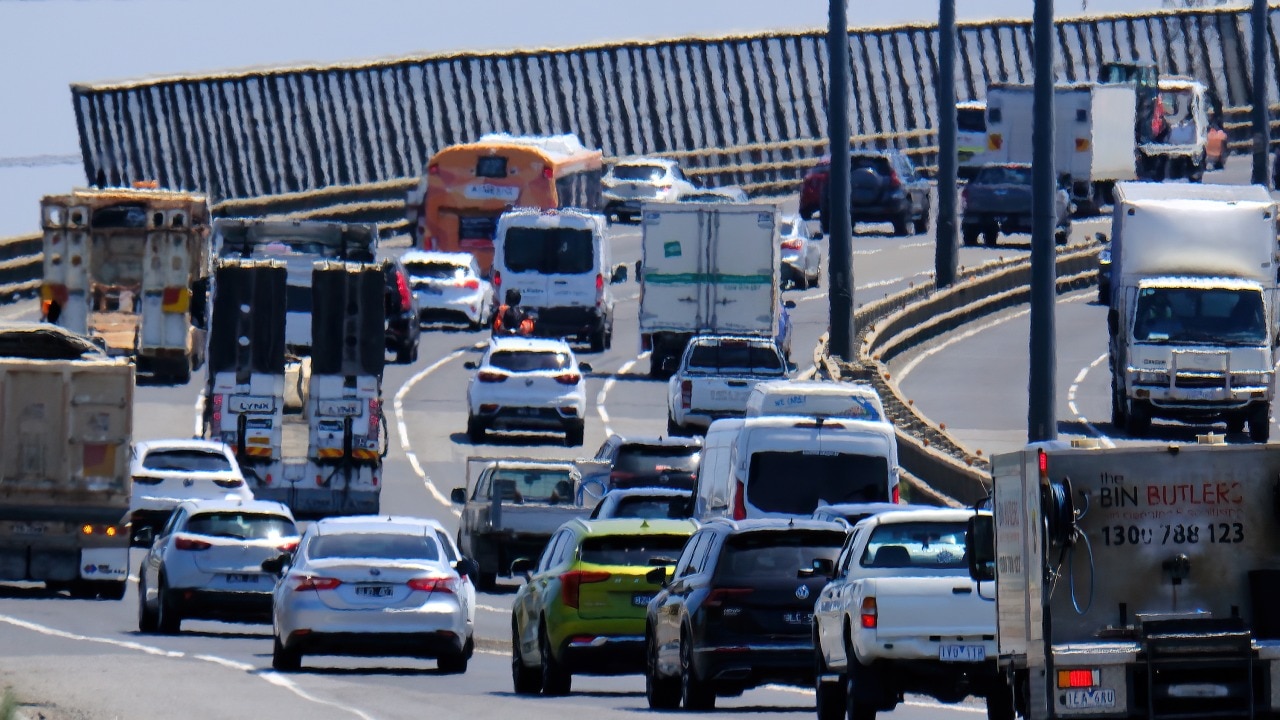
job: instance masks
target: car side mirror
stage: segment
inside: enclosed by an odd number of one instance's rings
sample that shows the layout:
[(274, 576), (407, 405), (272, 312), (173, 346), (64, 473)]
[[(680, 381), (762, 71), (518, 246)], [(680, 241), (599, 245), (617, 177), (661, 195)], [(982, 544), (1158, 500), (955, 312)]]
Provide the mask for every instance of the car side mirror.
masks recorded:
[(992, 515), (983, 515), (975, 514), (969, 518), (966, 531), (966, 542), (969, 576), (976, 581), (991, 581), (995, 579), (995, 550), (994, 519)]
[(453, 488), (450, 497), (452, 503), (459, 504), (465, 504), (467, 500), (466, 489), (464, 488)]
[(528, 558), (518, 558), (511, 563), (510, 570), (511, 575), (523, 576), (527, 581), (534, 566), (532, 560)]
[(474, 578), (478, 576), (480, 571), (478, 562), (471, 558), (463, 557), (451, 564), (460, 575)]
[(628, 267), (624, 264), (615, 265), (611, 278), (611, 283), (616, 284), (625, 283), (628, 279)]
[(809, 237), (814, 240), (821, 240), (825, 237), (820, 229), (816, 229), (811, 231)]
[(794, 309), (798, 306), (794, 300), (786, 300), (784, 303), (784, 307), (788, 309)]
[(264, 560), (261, 564), (261, 568), (264, 572), (278, 576), (282, 574), (287, 567), (291, 564), (292, 558), (291, 554), (282, 554), (275, 557)]
[(649, 571), (645, 576), (646, 580), (651, 583), (657, 584), (664, 588), (668, 586), (667, 569), (664, 565), (663, 567), (656, 567)]
[(465, 361), (463, 367), (468, 370), (475, 370), (478, 366), (476, 362), (468, 360), (470, 361)]
[(1103, 243), (1108, 243), (1109, 239), (1107, 235), (1102, 232), (1095, 233), (1095, 238), (1098, 242)]
[(828, 558), (815, 558), (812, 562), (811, 567), (800, 569), (796, 576), (800, 578), (810, 578), (816, 576), (820, 576), (829, 578), (834, 575), (834, 561)]
[(591, 373), (593, 370), (592, 366), (588, 363), (584, 362), (580, 362), (579, 367), (580, 371), (584, 373)]
[(153, 543), (155, 535), (155, 529), (149, 526), (145, 526), (138, 529), (133, 535), (131, 539), (132, 546), (137, 547), (145, 547), (149, 546)]

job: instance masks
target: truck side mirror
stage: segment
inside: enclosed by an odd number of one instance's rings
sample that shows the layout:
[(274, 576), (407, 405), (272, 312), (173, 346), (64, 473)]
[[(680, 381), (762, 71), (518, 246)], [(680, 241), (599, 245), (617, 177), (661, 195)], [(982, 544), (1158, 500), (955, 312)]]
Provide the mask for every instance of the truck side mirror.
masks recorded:
[(466, 492), (466, 488), (453, 488), (450, 497), (452, 503), (461, 504), (465, 504), (467, 500)]
[(150, 526), (142, 526), (133, 535), (131, 539), (131, 543), (133, 547), (148, 547), (154, 542), (154, 529)]
[(665, 588), (668, 584), (667, 579), (667, 569), (666, 565), (661, 567), (656, 567), (648, 572), (645, 576), (646, 580), (651, 583), (657, 584)]
[(968, 519), (966, 534), (966, 546), (970, 577), (976, 581), (990, 581), (995, 579), (995, 550), (994, 519), (992, 515), (984, 514), (975, 514)]
[(511, 563), (510, 570), (511, 575), (517, 575), (524, 576), (526, 580), (529, 579), (530, 573), (533, 568), (533, 561), (528, 558), (518, 558)]

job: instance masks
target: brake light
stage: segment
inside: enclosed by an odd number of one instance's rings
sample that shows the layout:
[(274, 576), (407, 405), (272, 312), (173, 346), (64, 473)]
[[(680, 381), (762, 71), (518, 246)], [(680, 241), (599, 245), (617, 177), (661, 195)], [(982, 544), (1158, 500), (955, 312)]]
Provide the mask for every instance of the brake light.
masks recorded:
[(1048, 461), (1046, 452), (1041, 448), (1038, 452), (1038, 468), (1041, 478), (1044, 478), (1048, 476)]
[(298, 579), (294, 590), (331, 590), (337, 588), (341, 583), (339, 579), (313, 576), (305, 576)]
[(292, 541), (286, 542), (276, 546), (279, 551), (292, 553), (299, 547), (299, 541), (296, 540)]
[(733, 505), (732, 516), (734, 520), (741, 520), (746, 519), (745, 494), (745, 484), (739, 480), (736, 483), (736, 489), (733, 501)]
[(218, 394), (213, 396), (212, 405), (212, 417), (213, 429), (220, 429), (222, 417), (223, 395)]
[(895, 170), (890, 169), (888, 180), (888, 185), (889, 189), (894, 190), (901, 188), (901, 181)]
[(496, 288), (500, 287), (502, 283), (501, 274), (496, 268), (492, 272), (492, 283)]
[(451, 594), (455, 594), (457, 579), (450, 577), (434, 577), (423, 577), (410, 579), (407, 583), (408, 587), (413, 590), (428, 592), (437, 592)]
[(894, 485), (892, 492), (892, 503), (897, 504), (901, 502), (900, 495), (900, 485)]
[(461, 287), (468, 289), (474, 290), (479, 289), (479, 281), (476, 279), (469, 279), (461, 282)]
[(727, 602), (732, 602), (745, 597), (753, 593), (753, 589), (749, 588), (714, 588), (708, 595), (703, 604), (706, 608), (718, 608), (723, 606)]
[(477, 373), (476, 377), (478, 381), (482, 382), (491, 383), (503, 382), (509, 377), (505, 374), (491, 371), (482, 371)]
[(681, 383), (681, 399), (682, 407), (687, 410), (687, 409), (691, 408), (692, 386), (691, 380), (683, 380)]
[(860, 618), (861, 627), (867, 629), (874, 629), (877, 627), (878, 617), (877, 605), (875, 597), (865, 597), (861, 603)]
[(580, 597), (580, 585), (585, 584), (604, 582), (612, 576), (609, 572), (601, 571), (589, 571), (575, 570), (560, 575), (562, 603), (567, 607), (578, 609)]
[(239, 478), (219, 478), (214, 480), (214, 483), (220, 487), (227, 488), (235, 488), (244, 485), (243, 479)]
[(208, 542), (191, 538), (179, 536), (175, 540), (174, 546), (176, 550), (193, 551), (202, 551), (211, 548), (212, 544)]
[(397, 289), (399, 294), (401, 309), (407, 309), (411, 307), (411, 297), (409, 287), (404, 274), (396, 270), (395, 272)]
[(1096, 669), (1071, 669), (1057, 671), (1057, 685), (1059, 689), (1082, 688), (1089, 688), (1100, 684), (1100, 671)]
[(781, 246), (783, 249), (798, 250), (802, 248), (802, 241), (799, 239), (790, 239), (782, 241)]
[(431, 164), (428, 168), (428, 175), (439, 175), (439, 168), (438, 164)]
[(595, 288), (597, 292), (603, 291), (604, 283), (603, 275), (598, 272), (595, 279)]
[(558, 383), (566, 385), (577, 385), (582, 377), (576, 373), (566, 373), (555, 376), (555, 379)]

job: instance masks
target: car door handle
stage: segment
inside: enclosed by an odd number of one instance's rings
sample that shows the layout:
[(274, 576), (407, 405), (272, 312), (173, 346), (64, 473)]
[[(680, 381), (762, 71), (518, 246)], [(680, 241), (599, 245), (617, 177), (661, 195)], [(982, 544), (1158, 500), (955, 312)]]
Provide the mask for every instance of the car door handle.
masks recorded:
[(727, 381), (727, 385), (731, 387), (746, 387), (748, 382), (744, 381)]
[(972, 594), (972, 587), (954, 587), (952, 590), (953, 594)]
[(552, 282), (554, 283), (552, 284), (561, 285), (566, 285), (568, 281), (562, 280), (557, 280)]

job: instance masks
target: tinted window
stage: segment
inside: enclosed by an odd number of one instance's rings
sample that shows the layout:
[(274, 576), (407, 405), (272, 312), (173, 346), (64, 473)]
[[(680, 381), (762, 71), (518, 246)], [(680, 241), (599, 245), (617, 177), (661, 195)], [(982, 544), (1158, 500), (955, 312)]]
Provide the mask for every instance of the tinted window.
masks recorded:
[(197, 450), (153, 450), (145, 455), (143, 462), (143, 467), (150, 470), (165, 471), (208, 472), (219, 472), (230, 471), (234, 469), (232, 465), (223, 453)]
[(982, 184), (1004, 184), (1031, 185), (1031, 173), (1029, 168), (1017, 167), (986, 167), (981, 169), (975, 179), (975, 183)]
[(470, 239), (493, 240), (496, 234), (497, 216), (459, 216), (459, 231), (458, 235), (460, 239)]
[(286, 311), (290, 312), (311, 314), (312, 309), (312, 288), (308, 286), (286, 285)]
[(888, 176), (891, 171), (891, 167), (888, 158), (883, 156), (853, 156), (851, 159), (851, 170), (855, 171), (866, 168), (870, 169), (879, 175)]
[(491, 155), (477, 158), (475, 175), (478, 177), (497, 178), (505, 178), (507, 175), (507, 158), (502, 156)]
[(410, 262), (404, 264), (408, 273), (414, 280), (425, 279), (442, 279), (449, 280), (467, 276), (467, 267), (445, 262)]
[(685, 519), (691, 517), (692, 511), (692, 500), (688, 497), (672, 497), (629, 496), (620, 498), (610, 516), (616, 518), (674, 519)]
[(540, 228), (514, 227), (507, 230), (503, 246), (506, 267), (512, 272), (532, 272), (546, 274), (578, 274), (590, 272), (594, 267), (593, 235), (590, 230), (574, 228)]
[(674, 574), (676, 578), (691, 574), (697, 571), (695, 564), (696, 557), (709, 541), (712, 533), (704, 532), (692, 536), (684, 548), (680, 556)]
[(424, 535), (381, 533), (347, 533), (334, 535), (321, 535), (313, 537), (308, 545), (307, 554), (312, 559), (337, 558), (377, 558), (399, 560), (434, 561), (439, 560), (439, 551), (434, 540)]
[(256, 539), (271, 539), (298, 535), (295, 524), (286, 517), (281, 516), (256, 513), (230, 512), (199, 513), (191, 517), (186, 527), (186, 532), (217, 537), (225, 537), (245, 540)]
[(605, 565), (647, 566), (653, 558), (667, 558), (674, 564), (675, 558), (679, 556), (689, 537), (682, 535), (646, 535), (620, 536), (588, 537), (583, 540), (579, 558), (582, 562)]
[(974, 108), (970, 109), (957, 109), (957, 130), (961, 132), (985, 132), (986, 126), (985, 110), (980, 108)]
[(459, 558), (450, 540), (444, 534), (437, 530), (436, 534), (437, 540), (440, 546), (443, 550), (447, 560), (450, 562), (456, 562)]
[(489, 364), (493, 367), (511, 372), (550, 371), (570, 369), (572, 365), (569, 354), (563, 352), (513, 351), (496, 351), (490, 355)]
[(966, 524), (962, 522), (906, 522), (879, 525), (872, 533), (860, 562), (863, 567), (890, 568), (967, 569), (965, 536)]
[(748, 497), (751, 504), (762, 511), (809, 516), (822, 500), (830, 504), (855, 502), (889, 501), (888, 479), (889, 471), (887, 458), (861, 455), (794, 451), (755, 452), (751, 457), (748, 484)]
[(771, 530), (736, 534), (727, 538), (715, 571), (716, 583), (755, 585), (764, 580), (795, 580), (800, 569), (811, 568), (814, 559), (823, 558), (835, 561), (847, 536), (841, 531), (793, 530)]
[(665, 174), (665, 168), (661, 166), (651, 165), (617, 165), (613, 170), (613, 177), (621, 180), (638, 181), (646, 181), (655, 182), (661, 180)]
[(1259, 345), (1266, 342), (1267, 332), (1261, 293), (1253, 290), (1239, 290), (1184, 288), (1143, 288), (1139, 291), (1135, 315), (1134, 338), (1141, 341), (1241, 345)]
[(698, 344), (693, 347), (688, 367), (704, 370), (729, 371), (736, 370), (784, 373), (784, 365), (780, 354), (773, 346), (750, 343), (745, 341), (728, 341), (719, 343)]
[(501, 492), (503, 499), (518, 502), (548, 502), (553, 500), (562, 502), (572, 499), (573, 491), (573, 482), (567, 470), (512, 469), (501, 469), (494, 472), (492, 478), (493, 493)]
[(643, 446), (633, 445), (621, 448), (614, 464), (614, 471), (641, 474), (659, 473), (672, 470), (692, 472), (696, 470), (700, 454), (700, 447)]

